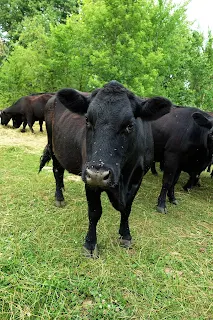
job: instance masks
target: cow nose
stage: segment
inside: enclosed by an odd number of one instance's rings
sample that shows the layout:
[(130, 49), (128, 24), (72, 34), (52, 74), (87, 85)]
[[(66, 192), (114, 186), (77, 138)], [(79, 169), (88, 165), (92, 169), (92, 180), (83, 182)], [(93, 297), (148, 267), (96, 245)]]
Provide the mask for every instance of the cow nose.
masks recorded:
[(85, 175), (86, 183), (90, 185), (96, 186), (103, 187), (107, 186), (110, 182), (111, 178), (111, 171), (109, 170), (98, 169), (94, 169), (86, 168)]

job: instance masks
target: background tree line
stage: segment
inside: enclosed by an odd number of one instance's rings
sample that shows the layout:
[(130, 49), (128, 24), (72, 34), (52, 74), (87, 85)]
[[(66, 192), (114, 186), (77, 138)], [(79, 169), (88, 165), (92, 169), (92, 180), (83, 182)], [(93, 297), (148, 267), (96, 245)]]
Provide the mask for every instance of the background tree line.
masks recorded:
[(174, 103), (184, 105), (191, 105), (208, 110), (213, 110), (212, 102), (213, 92), (212, 80), (213, 76), (213, 39), (210, 31), (206, 40), (202, 33), (193, 29), (186, 16), (186, 4), (176, 6), (172, 0), (87, 0), (80, 1), (72, 0), (42, 0), (38, 1), (26, 0), (1, 0), (0, 21), (0, 32), (1, 36), (0, 47), (0, 109), (4, 108), (22, 96), (35, 92), (47, 91), (52, 92), (64, 87), (72, 87), (82, 91), (90, 91), (114, 78), (141, 96), (163, 95), (171, 99)]

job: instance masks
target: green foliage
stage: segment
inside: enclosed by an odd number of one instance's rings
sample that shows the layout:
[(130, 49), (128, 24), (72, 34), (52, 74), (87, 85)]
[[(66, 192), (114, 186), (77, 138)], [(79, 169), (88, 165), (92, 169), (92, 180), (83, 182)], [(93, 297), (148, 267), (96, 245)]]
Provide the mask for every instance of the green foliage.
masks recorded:
[[(18, 22), (17, 34), (18, 40), (12, 45), (8, 44), (9, 54), (2, 56), (2, 65), (0, 71), (0, 98), (1, 104), (8, 103), (24, 94), (37, 91), (55, 91), (63, 87), (71, 87), (84, 91), (90, 91), (114, 78), (141, 96), (162, 95), (172, 99), (176, 104), (185, 105), (193, 105), (209, 110), (211, 109), (212, 95), (213, 58), (212, 37), (210, 33), (207, 42), (201, 33), (193, 30), (186, 16), (186, 4), (177, 6), (171, 0), (139, 0), (135, 1), (123, 0), (119, 1), (99, 0), (86, 0), (76, 5), (70, 0), (66, 5), (60, 15), (56, 9), (61, 7), (61, 2), (49, 2), (48, 7), (45, 1), (34, 4), (27, 1), (24, 5), (32, 11)], [(13, 0), (10, 5), (14, 8), (17, 0)], [(72, 6), (72, 14), (66, 14)]]
[[(7, 58), (3, 60), (0, 75), (0, 99), (2, 105), (16, 101), (21, 96), (29, 94), (33, 92), (48, 91), (50, 85), (45, 88), (45, 78), (47, 70), (45, 60), (45, 48), (47, 41), (47, 35), (44, 26), (38, 22), (41, 20), (34, 17), (32, 23), (30, 23), (28, 28), (26, 23), (26, 29), (20, 37), (21, 46), (18, 42), (14, 44), (10, 54)], [(26, 39), (30, 39), (29, 43)], [(37, 28), (32, 27), (37, 25)]]
[(31, 18), (35, 15), (39, 14), (42, 15), (47, 15), (54, 16), (56, 21), (60, 22), (65, 21), (66, 17), (72, 12), (77, 10), (77, 0), (65, 0), (67, 1), (59, 0), (42, 0), (38, 1), (26, 0), (25, 1), (19, 0), (1, 0), (0, 21), (1, 21), (0, 25), (2, 29), (2, 31), (7, 32), (10, 39), (17, 40), (19, 36), (23, 29), (22, 26), (22, 22), (26, 17)]
[(209, 111), (213, 111), (212, 101), (213, 91), (212, 81), (213, 77), (213, 38), (210, 32), (204, 46), (204, 40), (202, 36), (198, 32), (194, 32), (192, 40), (192, 53), (193, 53), (192, 57), (189, 61), (190, 73), (189, 81), (190, 83), (190, 87), (193, 91), (195, 105), (201, 106), (205, 109)]

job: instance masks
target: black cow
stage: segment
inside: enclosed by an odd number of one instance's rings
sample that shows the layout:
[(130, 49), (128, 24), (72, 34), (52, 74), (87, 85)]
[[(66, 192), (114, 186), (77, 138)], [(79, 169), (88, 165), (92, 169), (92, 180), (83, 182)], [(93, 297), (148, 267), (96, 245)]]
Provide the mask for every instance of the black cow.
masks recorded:
[[(198, 173), (197, 176), (190, 176), (188, 181), (187, 182), (183, 187), (184, 190), (187, 191), (191, 190), (194, 186), (199, 186), (200, 188), (200, 176)], [(210, 173), (211, 178), (213, 178), (213, 168), (211, 171), (211, 167), (213, 163), (213, 155), (212, 158), (206, 169), (208, 170), (206, 171)], [(156, 169), (156, 163), (154, 160), (153, 162), (150, 169), (151, 169), (152, 174), (157, 176), (158, 174), (158, 173)], [(160, 170), (163, 171), (164, 169), (164, 162), (165, 161), (161, 160), (160, 165)], [(213, 117), (213, 112), (206, 112), (212, 117)], [(173, 106), (176, 107), (181, 107), (179, 106)]]
[(81, 174), (84, 181), (88, 206), (89, 227), (84, 246), (87, 253), (92, 256), (97, 247), (96, 227), (102, 213), (100, 196), (103, 191), (107, 192), (108, 197), (114, 208), (121, 212), (121, 217), (119, 233), (121, 238), (121, 245), (128, 247), (131, 242), (131, 237), (128, 220), (134, 198), (140, 186), (143, 176), (148, 170), (153, 159), (154, 152), (150, 120), (156, 119), (170, 110), (171, 102), (165, 98), (159, 97), (143, 100), (136, 96), (116, 81), (112, 81), (100, 89), (95, 90), (88, 98), (73, 89), (63, 89), (58, 92), (55, 98), (50, 99), (45, 108), (45, 118), (48, 137), (48, 143), (41, 158), (40, 171), (51, 157), (53, 161), (53, 168), (56, 184), (55, 196), (57, 205), (62, 205), (64, 200), (62, 189), (64, 187), (63, 176), (65, 169), (74, 174)]
[[(191, 185), (195, 183), (198, 176), (207, 167), (211, 160), (213, 152), (213, 118), (209, 115), (196, 108), (184, 107), (179, 107), (177, 108), (172, 108), (170, 113), (157, 120), (152, 122), (152, 129), (153, 133), (155, 154), (154, 159), (158, 162), (163, 162), (164, 169), (162, 187), (158, 200), (157, 211), (162, 213), (166, 213), (166, 194), (172, 204), (177, 204), (177, 203), (174, 193), (174, 187), (178, 180), (181, 171), (187, 172), (190, 176), (188, 183)], [(187, 183), (184, 188), (188, 188)]]
[(39, 121), (40, 129), (42, 133), (42, 126), (44, 119), (44, 108), (47, 102), (53, 95), (53, 93), (44, 93), (40, 94), (35, 94), (27, 96), (22, 97), (11, 106), (1, 111), (0, 117), (1, 117), (1, 125), (7, 125), (12, 118), (14, 128), (19, 128), (23, 122), (23, 128), (20, 132), (25, 132), (26, 125), (28, 124), (32, 133), (34, 132), (33, 125), (35, 121)]

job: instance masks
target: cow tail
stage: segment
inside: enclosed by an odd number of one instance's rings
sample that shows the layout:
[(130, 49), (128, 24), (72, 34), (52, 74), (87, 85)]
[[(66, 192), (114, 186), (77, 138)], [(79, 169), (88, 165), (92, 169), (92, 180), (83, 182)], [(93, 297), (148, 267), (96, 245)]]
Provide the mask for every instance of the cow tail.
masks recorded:
[(51, 160), (52, 156), (50, 155), (52, 154), (51, 149), (49, 144), (48, 143), (44, 149), (42, 156), (40, 158), (40, 162), (39, 173), (45, 165), (47, 163)]

